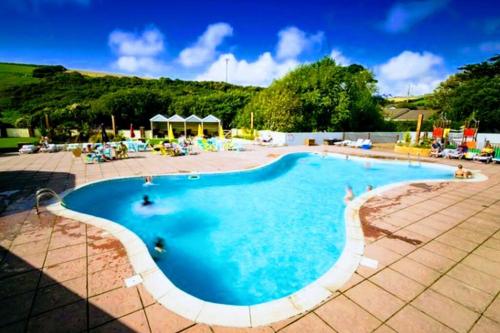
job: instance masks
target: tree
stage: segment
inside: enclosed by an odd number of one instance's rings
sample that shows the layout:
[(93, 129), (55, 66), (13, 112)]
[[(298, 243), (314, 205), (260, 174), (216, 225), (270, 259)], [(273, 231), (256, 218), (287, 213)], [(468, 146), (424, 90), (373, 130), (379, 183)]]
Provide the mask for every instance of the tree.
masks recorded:
[(244, 127), (248, 127), (251, 111), (255, 116), (255, 127), (283, 131), (314, 131), (363, 130), (374, 129), (383, 122), (378, 103), (374, 95), (376, 82), (372, 74), (360, 65), (339, 66), (331, 58), (325, 58), (315, 63), (301, 66), (256, 95), (237, 118), (238, 124)]
[(460, 68), (460, 72), (451, 76), (445, 81), (441, 83), (435, 91), (432, 100), (434, 106), (444, 112), (449, 119), (456, 122), (462, 122), (474, 118), (480, 121), (480, 129), (483, 131), (489, 131), (496, 132), (500, 131), (500, 56), (497, 55), (483, 62), (476, 64), (466, 65)]
[(66, 71), (67, 69), (64, 67), (60, 65), (55, 65), (57, 66), (43, 66), (35, 68), (32, 73), (32, 76), (36, 78), (43, 78), (55, 75), (57, 73), (61, 73)]

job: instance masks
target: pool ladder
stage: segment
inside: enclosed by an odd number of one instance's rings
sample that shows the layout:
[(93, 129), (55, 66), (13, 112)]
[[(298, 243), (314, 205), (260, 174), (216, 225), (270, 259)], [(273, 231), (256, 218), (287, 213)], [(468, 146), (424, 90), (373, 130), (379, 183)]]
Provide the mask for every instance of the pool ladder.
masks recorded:
[[(421, 167), (421, 157), (419, 152), (417, 155), (417, 158), (418, 166)], [(408, 160), (408, 164), (409, 166), (413, 165), (411, 163), (410, 153), (407, 154)]]
[(60, 203), (61, 199), (60, 196), (53, 190), (49, 188), (44, 188), (37, 190), (35, 196), (36, 203), (35, 207), (38, 216), (40, 213), (40, 209), (39, 211), (40, 205), (40, 200), (45, 197), (53, 197), (57, 199)]

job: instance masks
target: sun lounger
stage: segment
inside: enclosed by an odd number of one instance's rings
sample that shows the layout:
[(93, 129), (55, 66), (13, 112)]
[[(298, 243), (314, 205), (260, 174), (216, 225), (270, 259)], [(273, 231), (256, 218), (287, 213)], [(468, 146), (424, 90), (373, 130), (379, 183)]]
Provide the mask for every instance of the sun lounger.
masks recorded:
[(446, 157), (450, 159), (462, 159), (464, 157), (465, 153), (456, 149), (452, 150), (451, 150), (446, 153), (445, 156)]
[(334, 145), (339, 146), (347, 146), (353, 143), (351, 140), (344, 140), (342, 141), (334, 142)]
[(105, 161), (104, 160), (103, 156), (99, 153), (87, 153), (85, 157), (85, 162), (86, 164), (90, 164), (95, 162), (99, 162), (98, 163)]
[(365, 141), (364, 139), (361, 145), (361, 148), (364, 149), (371, 149), (372, 145), (372, 143), (370, 139), (366, 139)]
[(29, 154), (34, 153), (39, 149), (34, 145), (23, 145), (19, 151), (20, 154)]
[(493, 158), (494, 157), (490, 155), (486, 156), (478, 155), (474, 155), (472, 159), (474, 161), (478, 161), (488, 163), (492, 162)]
[(44, 147), (40, 148), (40, 151), (43, 152), (57, 152), (58, 149), (57, 148), (56, 144), (48, 144), (47, 147)]
[(356, 148), (360, 148), (363, 144), (364, 140), (360, 138), (356, 141), (354, 142), (350, 142), (352, 143), (348, 145), (351, 147)]

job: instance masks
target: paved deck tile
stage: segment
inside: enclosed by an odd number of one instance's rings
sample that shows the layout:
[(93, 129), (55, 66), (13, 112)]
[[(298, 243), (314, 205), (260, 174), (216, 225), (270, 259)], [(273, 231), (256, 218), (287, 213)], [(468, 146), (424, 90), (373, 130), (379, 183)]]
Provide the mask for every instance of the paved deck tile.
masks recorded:
[(370, 282), (371, 281), (381, 287), (385, 290), (397, 296), (401, 299), (408, 302), (414, 298), (426, 288), (424, 286), (396, 271), (390, 268), (386, 268), (380, 272), (370, 278)]
[(292, 324), (283, 329), (281, 332), (286, 333), (300, 333), (308, 331), (322, 333), (332, 333), (334, 332), (331, 327), (330, 327), (322, 320), (318, 316), (313, 313), (310, 313)]
[(338, 296), (316, 310), (315, 311), (322, 319), (338, 332), (357, 332), (361, 333), (366, 332), (371, 332), (381, 324), (381, 322), (358, 305), (344, 296)]
[(397, 332), (414, 333), (439, 332), (442, 333), (454, 332), (452, 329), (432, 318), (410, 305), (408, 305), (404, 308), (394, 316), (388, 320), (387, 325), (394, 329)]
[(346, 292), (345, 295), (368, 311), (380, 320), (385, 321), (404, 305), (404, 302), (383, 289), (368, 281), (365, 281)]
[(194, 323), (166, 309), (161, 305), (157, 303), (153, 305), (146, 308), (145, 310), (150, 323), (152, 332), (177, 332), (186, 328), (194, 325)]
[(456, 302), (429, 289), (428, 289), (413, 301), (411, 304), (417, 308), (435, 319), (460, 332), (467, 332), (479, 316), (479, 315)]

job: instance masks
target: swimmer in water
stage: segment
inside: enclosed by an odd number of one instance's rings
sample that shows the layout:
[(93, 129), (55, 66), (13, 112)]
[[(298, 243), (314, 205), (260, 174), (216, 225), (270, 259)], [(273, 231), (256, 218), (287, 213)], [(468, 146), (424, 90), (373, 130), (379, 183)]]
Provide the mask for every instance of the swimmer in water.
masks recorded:
[(148, 199), (150, 198), (146, 195), (144, 195), (143, 198), (142, 206), (148, 206), (153, 204), (153, 202)]
[(460, 163), (457, 167), (457, 169), (455, 172), (455, 178), (472, 178), (472, 172), (463, 168), (463, 167)]
[(354, 199), (354, 194), (351, 186), (347, 186), (346, 191), (346, 195), (344, 197), (344, 202), (347, 204)]
[(366, 191), (368, 192), (372, 190), (373, 188), (373, 186), (371, 185), (367, 185)]
[(155, 248), (154, 246), (155, 251), (161, 253), (165, 252), (165, 243), (163, 239), (164, 238), (158, 237), (155, 243)]
[(144, 178), (145, 182), (143, 185), (145, 186), (154, 185), (152, 181), (153, 181), (153, 177), (151, 176), (147, 176)]

